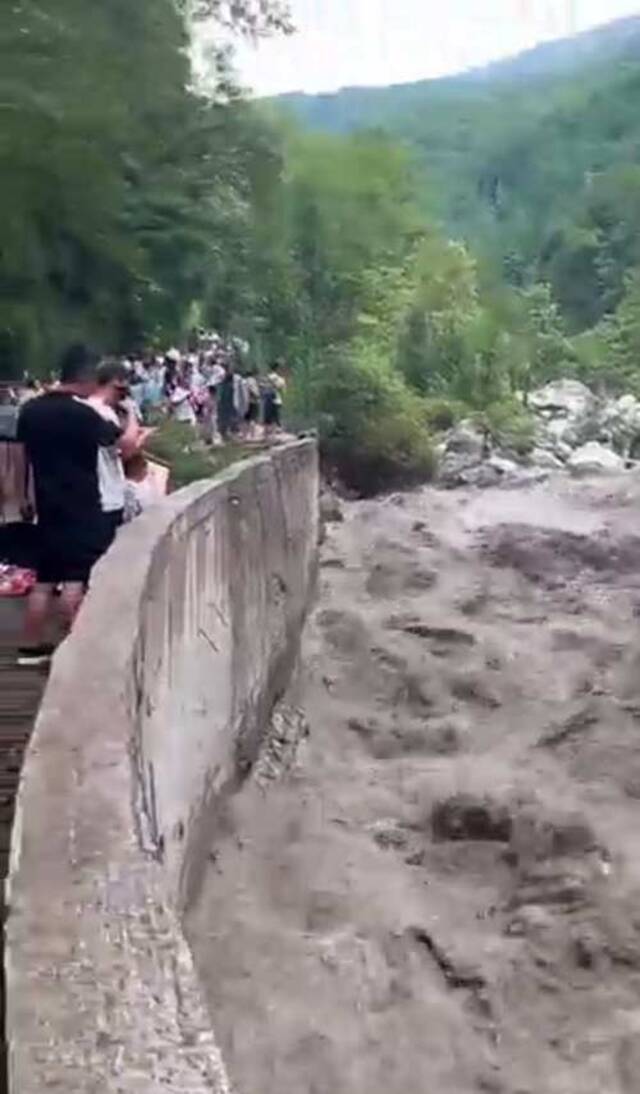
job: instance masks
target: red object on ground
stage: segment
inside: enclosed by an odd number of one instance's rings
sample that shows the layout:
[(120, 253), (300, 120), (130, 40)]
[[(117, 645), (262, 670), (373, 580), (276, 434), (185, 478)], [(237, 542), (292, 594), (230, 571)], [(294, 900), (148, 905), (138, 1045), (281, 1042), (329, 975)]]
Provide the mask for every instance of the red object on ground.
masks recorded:
[(27, 595), (33, 587), (36, 581), (36, 574), (31, 570), (16, 566), (10, 565), (0, 565), (0, 597), (22, 597)]

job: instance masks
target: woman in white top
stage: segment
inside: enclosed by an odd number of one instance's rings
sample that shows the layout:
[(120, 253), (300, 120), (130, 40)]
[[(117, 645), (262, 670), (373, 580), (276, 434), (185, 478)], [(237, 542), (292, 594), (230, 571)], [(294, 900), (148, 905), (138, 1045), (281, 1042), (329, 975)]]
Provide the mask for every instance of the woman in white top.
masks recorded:
[(196, 414), (192, 403), (191, 392), (181, 379), (178, 379), (176, 385), (173, 389), (170, 396), (170, 403), (173, 417), (176, 421), (196, 426)]
[(113, 533), (122, 523), (125, 504), (125, 478), (123, 462), (140, 449), (152, 431), (139, 426), (135, 409), (127, 400), (129, 395), (128, 374), (125, 366), (117, 363), (105, 363), (98, 369), (98, 386), (94, 395), (87, 402), (105, 419), (119, 426), (124, 422), (124, 428), (117, 444), (110, 447), (101, 447), (98, 451), (98, 477), (102, 510), (108, 523), (113, 525)]

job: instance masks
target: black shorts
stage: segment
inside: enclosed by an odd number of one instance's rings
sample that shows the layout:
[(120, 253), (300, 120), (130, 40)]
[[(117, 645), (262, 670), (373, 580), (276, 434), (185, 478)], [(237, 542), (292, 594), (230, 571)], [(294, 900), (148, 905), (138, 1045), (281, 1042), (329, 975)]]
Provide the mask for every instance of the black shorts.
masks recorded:
[(111, 545), (122, 520), (122, 511), (109, 513), (100, 513), (87, 517), (83, 522), (42, 522), (37, 525), (37, 582), (45, 584), (79, 583), (87, 585), (93, 567)]
[(249, 404), (245, 417), (245, 421), (251, 423), (257, 422), (259, 420), (260, 412), (260, 407), (258, 402), (252, 401)]
[(266, 397), (264, 408), (264, 424), (268, 426), (281, 426), (281, 412), (282, 408), (280, 403), (275, 400), (272, 396)]
[(105, 550), (109, 548), (115, 539), (118, 530), (122, 525), (124, 521), (124, 509), (112, 511), (103, 514), (104, 528), (104, 533), (106, 541), (106, 546)]

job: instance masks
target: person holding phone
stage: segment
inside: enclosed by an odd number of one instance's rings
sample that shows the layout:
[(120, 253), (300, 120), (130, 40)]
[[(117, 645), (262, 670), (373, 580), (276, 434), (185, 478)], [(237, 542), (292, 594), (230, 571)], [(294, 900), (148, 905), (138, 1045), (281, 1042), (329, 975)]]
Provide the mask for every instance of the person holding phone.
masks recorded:
[(105, 362), (98, 367), (96, 392), (88, 399), (88, 404), (106, 421), (111, 422), (121, 429), (120, 435), (113, 445), (98, 450), (98, 472), (101, 506), (105, 522), (105, 535), (110, 545), (123, 521), (125, 505), (125, 474), (124, 463), (140, 450), (154, 430), (140, 426), (136, 407), (130, 396), (129, 375), (126, 366), (118, 362)]
[(67, 627), (71, 627), (84, 596), (93, 567), (110, 545), (109, 530), (102, 507), (98, 470), (99, 454), (119, 444), (123, 436), (130, 437), (128, 426), (123, 430), (118, 419), (99, 414), (87, 401), (96, 389), (97, 358), (84, 344), (73, 344), (62, 355), (59, 368), (60, 380), (58, 385), (30, 400), (21, 408), (16, 437), (24, 447), (35, 485), (37, 578), (27, 604), (23, 645), (18, 652), (18, 664), (42, 664), (51, 656), (52, 648), (44, 643), (43, 638), (53, 604), (54, 592), (59, 591), (59, 603)]

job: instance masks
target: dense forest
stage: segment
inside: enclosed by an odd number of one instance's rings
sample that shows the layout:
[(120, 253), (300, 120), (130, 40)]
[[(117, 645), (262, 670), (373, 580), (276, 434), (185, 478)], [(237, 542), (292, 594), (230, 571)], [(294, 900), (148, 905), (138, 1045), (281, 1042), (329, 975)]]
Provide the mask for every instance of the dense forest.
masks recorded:
[[(16, 0), (4, 14), (0, 28), (0, 181), (4, 214), (0, 228), (0, 376), (50, 371), (62, 346), (71, 339), (86, 338), (108, 352), (129, 352), (185, 339), (197, 325), (211, 326), (248, 339), (257, 364), (284, 355), (292, 370), (289, 413), (293, 423), (317, 425), (330, 455), (357, 487), (427, 475), (432, 463), (430, 437), (461, 414), (476, 413), (517, 447), (531, 443), (525, 395), (534, 383), (562, 374), (631, 389), (640, 388), (640, 123), (634, 106), (640, 86), (640, 20), (628, 21), (456, 80), (266, 104), (248, 101), (234, 80), (229, 43), (238, 34), (288, 33), (285, 7), (261, 0)], [(206, 81), (192, 71), (193, 43), (203, 19), (209, 25)]]
[[(631, 17), (566, 40), (546, 44), (517, 57), (460, 76), (380, 89), (347, 89), (332, 95), (306, 96), (299, 93), (281, 97), (278, 105), (310, 130), (344, 134), (373, 129), (385, 133), (411, 151), (419, 177), (422, 207), (452, 236), (471, 248), (488, 276), (518, 288), (540, 282), (550, 285), (568, 335), (594, 330), (605, 317), (612, 315), (628, 294), (629, 278), (640, 262), (640, 122), (636, 109), (640, 88), (640, 17)], [(595, 352), (592, 339), (584, 339), (585, 349)]]

